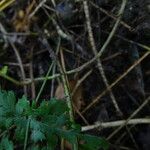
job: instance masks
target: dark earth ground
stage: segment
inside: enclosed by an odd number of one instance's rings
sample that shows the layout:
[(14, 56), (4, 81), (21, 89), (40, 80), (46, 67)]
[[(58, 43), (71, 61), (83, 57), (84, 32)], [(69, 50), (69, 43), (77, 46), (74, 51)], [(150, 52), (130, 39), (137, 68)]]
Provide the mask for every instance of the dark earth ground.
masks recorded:
[[(0, 13), (0, 67), (8, 66), (8, 76), (13, 78), (21, 83), (23, 81), (27, 83), (26, 87), (20, 86), (6, 78), (0, 76), (0, 84), (2, 89), (15, 91), (18, 97), (19, 97), (26, 93), (28, 99), (35, 99), (43, 81), (38, 79), (45, 76), (49, 67), (53, 61), (61, 61), (60, 51), (55, 58), (56, 49), (60, 40), (60, 48), (64, 56), (66, 70), (71, 70), (80, 66), (94, 57), (88, 37), (88, 29), (86, 24), (86, 20), (84, 12), (83, 2), (70, 2), (71, 4), (67, 2), (60, 3), (60, 1), (56, 1), (56, 7), (54, 7), (51, 1), (47, 1), (34, 15), (33, 13), (35, 9), (41, 1), (27, 0), (15, 2), (9, 7)], [(150, 31), (150, 2), (147, 0), (128, 0), (122, 19), (123, 22), (119, 25), (115, 34), (101, 57), (103, 68), (109, 84), (113, 83), (117, 79), (131, 66), (148, 52), (138, 44), (140, 43), (149, 47)], [(112, 121), (126, 119), (150, 96), (150, 58), (148, 54), (139, 64), (135, 67), (120, 81), (116, 85), (112, 87), (112, 91), (115, 98), (122, 113), (121, 117), (116, 111), (109, 92), (100, 97), (99, 101), (83, 114), (90, 125), (97, 121), (109, 122)], [(95, 42), (96, 48), (99, 51), (103, 45), (114, 25), (116, 21), (118, 11), (121, 4), (121, 0), (89, 0), (88, 4), (90, 13), (91, 24)], [(145, 124), (144, 125), (138, 124), (140, 125), (130, 125), (123, 128), (108, 140), (112, 145), (110, 149), (115, 149), (150, 150), (150, 126)], [(93, 71), (82, 81), (82, 99), (84, 99), (84, 106), (82, 106), (81, 112), (99, 95), (107, 89), (99, 72), (97, 63), (95, 62), (80, 71), (67, 75), (69, 80), (80, 79), (89, 71)], [(41, 99), (49, 99), (54, 96), (54, 92), (58, 84), (58, 79), (54, 78), (55, 79), (48, 80), (40, 98)], [(108, 138), (110, 134), (118, 128), (116, 127), (99, 130), (97, 129), (88, 131), (88, 133)], [(143, 109), (139, 111), (134, 118), (149, 118), (150, 114), (149, 103)], [(63, 32), (63, 35), (57, 33), (56, 25), (51, 19), (53, 17)], [(50, 74), (52, 75), (60, 73), (59, 68), (54, 65)], [(82, 119), (77, 114), (76, 116), (77, 122), (84, 126), (86, 125)], [(132, 44), (129, 40), (135, 41)], [(68, 37), (72, 37), (70, 41)], [(18, 52), (19, 56), (17, 55), (16, 51)], [(33, 82), (27, 82), (33, 80)], [(67, 38), (65, 36), (67, 34)]]

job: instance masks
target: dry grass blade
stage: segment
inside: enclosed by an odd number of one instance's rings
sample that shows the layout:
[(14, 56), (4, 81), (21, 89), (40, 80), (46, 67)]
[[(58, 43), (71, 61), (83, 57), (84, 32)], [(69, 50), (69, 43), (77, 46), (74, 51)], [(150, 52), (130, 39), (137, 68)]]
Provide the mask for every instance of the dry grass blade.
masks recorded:
[(0, 12), (7, 8), (8, 7), (14, 2), (16, 1), (14, 0), (2, 0), (0, 3)]

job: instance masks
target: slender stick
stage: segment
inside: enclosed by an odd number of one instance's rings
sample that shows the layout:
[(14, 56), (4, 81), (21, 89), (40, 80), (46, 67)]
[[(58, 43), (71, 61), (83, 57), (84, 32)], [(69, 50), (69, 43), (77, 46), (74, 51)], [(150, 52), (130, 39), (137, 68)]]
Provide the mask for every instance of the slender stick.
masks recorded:
[(110, 139), (124, 127), (131, 119), (132, 118), (142, 110), (144, 106), (148, 104), (150, 101), (150, 95), (136, 110), (130, 115), (126, 121), (126, 122), (116, 129), (113, 133), (109, 135), (107, 139), (109, 140)]
[(126, 120), (113, 121), (109, 122), (97, 122), (93, 125), (83, 126), (82, 129), (83, 132), (86, 131), (92, 130), (98, 128), (102, 129), (106, 128), (110, 128), (117, 127), (123, 125), (130, 125), (145, 124), (150, 124), (150, 119), (148, 118), (139, 118), (135, 119), (132, 119), (128, 121)]
[[(21, 57), (17, 48), (16, 47), (8, 37), (7, 40), (9, 42), (13, 49), (16, 56), (17, 61), (18, 61), (22, 76), (23, 81), (25, 81), (26, 78), (24, 69)], [(3, 33), (7, 33), (5, 29), (1, 23), (0, 24), (0, 29)], [(27, 97), (27, 86), (25, 85), (23, 85), (24, 91), (24, 93)]]
[(25, 136), (24, 145), (24, 146), (23, 150), (26, 150), (27, 146), (28, 136), (29, 132), (29, 128), (31, 119), (29, 116), (27, 123)]
[[(70, 91), (69, 87), (69, 83), (66, 75), (65, 64), (62, 50), (60, 51), (61, 57), (61, 65), (58, 61), (58, 64), (60, 71), (62, 75), (61, 77), (62, 77), (63, 84), (64, 88), (64, 92), (66, 97), (67, 103), (69, 110), (70, 121), (73, 123), (73, 126), (75, 122), (74, 119), (73, 110), (73, 106), (72, 104)], [(73, 148), (73, 150), (78, 150), (78, 145), (77, 138), (76, 140), (72, 146)]]
[[(26, 78), (26, 81), (18, 81), (15, 79), (7, 75), (5, 75), (0, 72), (0, 76), (9, 81), (19, 86), (27, 85), (32, 83), (33, 81), (32, 79), (28, 78)], [(93, 59), (95, 60), (93, 62), (92, 60), (89, 64), (88, 62), (84, 64), (81, 66), (75, 69), (68, 71), (66, 71), (66, 74), (71, 74), (79, 72), (82, 70), (82, 68), (83, 65), (86, 67), (84, 68), (83, 68), (84, 69), (90, 65), (97, 59), (97, 57), (96, 55)], [(130, 40), (117, 35), (114, 35), (122, 39), (123, 40), (128, 42), (131, 43), (135, 44), (140, 47), (144, 49), (145, 50), (149, 51), (150, 53), (150, 47), (146, 45)], [(51, 76), (49, 76), (48, 75), (47, 80), (49, 80), (60, 77), (60, 74), (55, 74)], [(34, 78), (34, 82), (37, 82), (45, 80), (45, 77), (36, 77), (38, 78)]]
[[(108, 87), (111, 88), (113, 87), (120, 81), (130, 72), (132, 71), (130, 70), (134, 70), (132, 69), (136, 66), (144, 59), (150, 54), (150, 52), (147, 52), (138, 60), (130, 67), (119, 77)], [(81, 112), (84, 113), (88, 110), (100, 100), (100, 98), (104, 96), (109, 90), (107, 89), (104, 91), (93, 100), (92, 103), (91, 103)]]
[(52, 68), (54, 64), (54, 62), (52, 62), (52, 63), (49, 67), (48, 71), (45, 77), (45, 80), (44, 80), (42, 85), (35, 100), (36, 104), (37, 103), (44, 88), (47, 81), (47, 77), (48, 77)]
[[(84, 10), (86, 18), (87, 28), (88, 29), (89, 41), (91, 45), (91, 48), (95, 56), (97, 56), (97, 52), (98, 54), (96, 47), (94, 38), (92, 30), (90, 16), (89, 9), (87, 1), (83, 1)], [(120, 109), (113, 93), (111, 89), (109, 89), (109, 84), (104, 71), (102, 64), (100, 59), (97, 59), (97, 63), (98, 69), (105, 85), (109, 91), (110, 97), (111, 98), (115, 108), (117, 112), (117, 115), (118, 113), (121, 117), (123, 114)]]

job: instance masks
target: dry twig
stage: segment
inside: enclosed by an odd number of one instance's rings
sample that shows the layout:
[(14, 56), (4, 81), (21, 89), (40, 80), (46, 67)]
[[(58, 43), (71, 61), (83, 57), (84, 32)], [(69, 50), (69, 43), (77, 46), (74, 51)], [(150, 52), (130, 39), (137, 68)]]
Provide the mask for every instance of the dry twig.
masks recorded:
[[(108, 87), (111, 88), (113, 87), (120, 81), (134, 68), (143, 60), (150, 54), (150, 52), (146, 52), (143, 56), (130, 67), (119, 77)], [(92, 103), (91, 103), (81, 112), (84, 113), (88, 110), (100, 100), (100, 98), (104, 96), (109, 90), (107, 89), (104, 91), (93, 100)]]
[[(96, 57), (98, 53), (96, 47), (94, 38), (91, 25), (89, 10), (87, 1), (83, 1), (84, 10), (86, 18), (87, 27), (88, 31), (89, 39), (91, 46), (93, 52)], [(110, 97), (111, 98), (115, 108), (119, 115), (121, 116), (123, 115), (118, 105), (114, 95), (111, 89), (108, 88), (109, 86), (109, 84), (104, 71), (102, 64), (100, 59), (97, 59), (97, 63), (100, 74), (101, 75), (104, 82), (107, 88), (108, 89), (109, 89)]]
[(122, 125), (126, 126), (124, 125), (130, 125), (145, 124), (150, 124), (150, 119), (148, 118), (139, 118), (135, 119), (130, 119), (129, 121), (125, 120), (114, 121), (108, 122), (97, 122), (93, 125), (83, 126), (81, 130), (84, 132), (85, 131), (94, 130), (92, 129), (100, 128), (98, 129), (110, 128), (117, 127)]
[(112, 133), (109, 135), (107, 139), (109, 140), (110, 139), (124, 127), (130, 120), (142, 110), (144, 106), (148, 104), (150, 100), (150, 95), (136, 110), (131, 114), (125, 122), (126, 123), (122, 124), (119, 128), (118, 126), (118, 129), (117, 129)]

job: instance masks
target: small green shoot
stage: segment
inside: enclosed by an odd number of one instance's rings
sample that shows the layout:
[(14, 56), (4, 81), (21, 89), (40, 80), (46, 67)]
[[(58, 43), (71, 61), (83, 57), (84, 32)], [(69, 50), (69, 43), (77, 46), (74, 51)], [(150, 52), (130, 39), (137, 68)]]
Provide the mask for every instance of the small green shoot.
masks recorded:
[[(83, 144), (79, 144), (79, 150), (97, 150), (102, 147), (104, 150), (108, 150), (108, 143), (102, 138), (90, 135), (82, 134), (79, 125), (72, 125), (69, 119), (69, 111), (66, 102), (55, 99), (51, 99), (50, 101), (43, 101), (37, 106), (34, 101), (30, 103), (25, 96), (17, 100), (15, 94), (11, 91), (8, 92), (4, 91), (0, 91), (0, 130), (1, 128), (0, 136), (1, 140), (0, 145), (0, 149), (12, 150), (16, 147), (20, 147), (22, 150), (24, 146), (24, 141), (26, 138), (26, 144), (25, 149), (36, 149), (55, 150), (59, 143), (62, 138), (64, 139), (73, 145), (77, 139), (83, 142)], [(28, 137), (26, 137), (26, 130), (27, 126), (29, 131)], [(73, 128), (73, 126), (76, 127), (78, 128)]]

